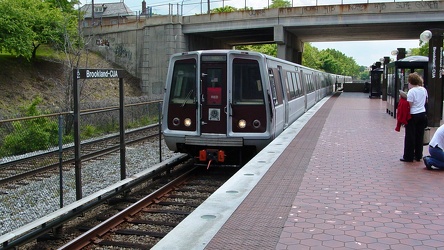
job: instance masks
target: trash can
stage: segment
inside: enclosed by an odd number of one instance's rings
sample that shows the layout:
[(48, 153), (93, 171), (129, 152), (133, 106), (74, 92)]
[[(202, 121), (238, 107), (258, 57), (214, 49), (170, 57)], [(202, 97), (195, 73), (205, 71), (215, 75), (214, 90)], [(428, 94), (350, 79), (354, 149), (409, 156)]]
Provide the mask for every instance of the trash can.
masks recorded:
[(364, 85), (364, 93), (369, 93), (370, 85), (370, 83), (369, 82), (365, 82)]

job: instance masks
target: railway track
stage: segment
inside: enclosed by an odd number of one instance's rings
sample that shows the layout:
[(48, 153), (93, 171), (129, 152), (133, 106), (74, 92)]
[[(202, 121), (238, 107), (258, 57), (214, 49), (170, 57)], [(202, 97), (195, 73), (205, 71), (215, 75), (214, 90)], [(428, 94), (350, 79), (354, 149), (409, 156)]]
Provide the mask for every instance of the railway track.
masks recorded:
[[(12, 184), (13, 189), (14, 184), (26, 185), (26, 179), (33, 180), (47, 176), (51, 171), (56, 172), (60, 166), (60, 153), (59, 149), (54, 149), (46, 152), (38, 153), (22, 158), (5, 162), (0, 164), (0, 186), (8, 185)], [(82, 151), (82, 156), (84, 161), (93, 159), (104, 155), (113, 153), (119, 151), (119, 135), (113, 135), (83, 142), (81, 147)], [(129, 145), (136, 144), (159, 135), (158, 124), (148, 126), (130, 131), (125, 134), (126, 138), (126, 144)], [(63, 160), (62, 158), (63, 169), (68, 168), (73, 166), (74, 162), (74, 146), (67, 146), (63, 148)]]
[(97, 248), (108, 249), (148, 249), (152, 247), (225, 182), (238, 170), (234, 168), (211, 168), (207, 170), (202, 167), (191, 166), (191, 162), (164, 176), (119, 197), (111, 199), (106, 203), (70, 223), (65, 225), (63, 236), (57, 237), (45, 237), (45, 241), (40, 241), (32, 246), (24, 246), (28, 249), (93, 249)]

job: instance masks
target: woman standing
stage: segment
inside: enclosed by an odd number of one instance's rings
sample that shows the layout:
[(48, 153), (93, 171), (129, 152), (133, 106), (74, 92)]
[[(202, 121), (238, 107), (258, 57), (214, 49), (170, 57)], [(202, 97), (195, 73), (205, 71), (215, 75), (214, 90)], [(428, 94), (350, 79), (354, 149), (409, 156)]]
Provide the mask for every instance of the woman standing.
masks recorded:
[(427, 119), (425, 106), (428, 97), (427, 90), (422, 86), (423, 82), (422, 78), (416, 73), (411, 73), (408, 77), (408, 86), (409, 90), (407, 94), (407, 100), (410, 105), (410, 111), (411, 117), (405, 127), (404, 153), (402, 158), (399, 160), (406, 162), (413, 162), (413, 160), (420, 161), (422, 157), (423, 153), (423, 144), (424, 130), (427, 125)]

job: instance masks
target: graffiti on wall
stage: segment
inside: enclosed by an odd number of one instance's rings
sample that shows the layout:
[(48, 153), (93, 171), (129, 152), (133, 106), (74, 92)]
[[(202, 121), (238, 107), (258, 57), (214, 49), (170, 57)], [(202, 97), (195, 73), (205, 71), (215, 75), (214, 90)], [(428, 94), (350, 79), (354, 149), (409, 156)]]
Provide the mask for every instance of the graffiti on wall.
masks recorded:
[(132, 56), (132, 52), (129, 50), (125, 48), (123, 44), (117, 44), (115, 47), (114, 52), (116, 57), (125, 58), (131, 60)]

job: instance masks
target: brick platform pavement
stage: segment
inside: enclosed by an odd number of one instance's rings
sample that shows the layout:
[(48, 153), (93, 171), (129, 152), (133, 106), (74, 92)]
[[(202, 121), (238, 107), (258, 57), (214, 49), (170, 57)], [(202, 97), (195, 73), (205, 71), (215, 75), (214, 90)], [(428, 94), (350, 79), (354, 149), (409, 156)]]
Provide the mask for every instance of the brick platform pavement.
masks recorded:
[[(398, 161), (403, 151), (404, 130), (395, 133), (396, 120), (386, 113), (386, 102), (379, 99), (370, 99), (365, 93), (343, 93), (338, 97), (332, 97), (324, 105), (310, 120), (276, 162), (207, 246), (206, 249), (444, 249), (444, 171), (427, 171), (422, 162), (406, 163)], [(428, 155), (425, 147), (424, 154)]]

